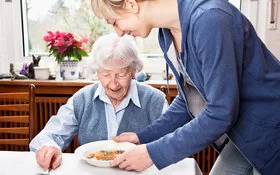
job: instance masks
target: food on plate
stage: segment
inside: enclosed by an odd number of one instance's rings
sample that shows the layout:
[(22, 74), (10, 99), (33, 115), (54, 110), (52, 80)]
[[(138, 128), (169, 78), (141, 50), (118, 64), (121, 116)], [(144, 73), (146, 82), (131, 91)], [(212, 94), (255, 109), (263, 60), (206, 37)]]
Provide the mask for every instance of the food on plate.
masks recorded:
[(86, 157), (90, 159), (90, 158), (94, 158), (95, 154), (93, 153), (91, 153), (86, 156)]
[(118, 154), (121, 154), (125, 151), (123, 150), (102, 150), (92, 153), (87, 154), (86, 157), (89, 159), (96, 158), (94, 159), (106, 161), (115, 159)]

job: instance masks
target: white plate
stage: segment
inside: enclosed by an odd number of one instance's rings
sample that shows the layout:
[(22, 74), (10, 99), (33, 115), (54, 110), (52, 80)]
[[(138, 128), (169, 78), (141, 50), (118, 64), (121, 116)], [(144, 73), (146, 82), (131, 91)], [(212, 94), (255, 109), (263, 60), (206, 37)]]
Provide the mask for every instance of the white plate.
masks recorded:
[(96, 160), (98, 159), (92, 158), (90, 159), (86, 156), (90, 153), (96, 152), (102, 150), (122, 150), (126, 151), (136, 146), (135, 144), (127, 142), (122, 142), (118, 143), (112, 140), (103, 140), (101, 141), (91, 142), (80, 146), (75, 150), (74, 154), (79, 158), (87, 162), (92, 165), (100, 167), (110, 167), (110, 161)]

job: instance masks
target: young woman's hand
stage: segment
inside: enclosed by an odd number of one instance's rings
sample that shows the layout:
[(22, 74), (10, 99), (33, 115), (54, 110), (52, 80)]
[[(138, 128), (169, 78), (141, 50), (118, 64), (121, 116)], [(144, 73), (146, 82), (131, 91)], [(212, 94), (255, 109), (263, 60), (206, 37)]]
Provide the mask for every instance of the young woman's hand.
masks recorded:
[(140, 172), (148, 168), (153, 165), (153, 162), (149, 155), (145, 144), (141, 145), (139, 145), (132, 149), (121, 154), (115, 159), (110, 162), (110, 164), (112, 167), (117, 166), (122, 169), (124, 169), (128, 171), (130, 171), (132, 170)]
[(140, 142), (137, 135), (135, 134), (137, 133), (131, 132), (126, 132), (119, 135), (120, 136), (112, 137), (112, 141), (113, 140), (116, 142), (130, 142), (136, 144), (140, 144)]

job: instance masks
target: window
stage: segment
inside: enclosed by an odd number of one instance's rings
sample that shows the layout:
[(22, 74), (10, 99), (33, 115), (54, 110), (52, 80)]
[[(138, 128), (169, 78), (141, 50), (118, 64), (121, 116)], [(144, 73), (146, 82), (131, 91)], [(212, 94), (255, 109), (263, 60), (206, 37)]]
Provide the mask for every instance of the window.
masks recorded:
[[(48, 55), (46, 45), (43, 38), (47, 33), (47, 31), (56, 31), (56, 30), (74, 33), (76, 38), (88, 37), (90, 40), (86, 50), (90, 51), (93, 43), (98, 36), (113, 31), (113, 28), (104, 21), (97, 19), (94, 15), (90, 4), (90, 0), (46, 0), (48, 1), (40, 0), (21, 0), (21, 5), (22, 13), (23, 29), (24, 57), (29, 57), (33, 54)], [(157, 29), (154, 29), (149, 37), (145, 39), (138, 37), (135, 39), (140, 51), (144, 58), (144, 69), (145, 71), (153, 74), (152, 79), (161, 79), (161, 74), (165, 67), (165, 62), (163, 59), (162, 53), (157, 40)], [(228, 1), (240, 9), (241, 0), (230, 0)]]
[[(50, 0), (46, 1), (30, 0), (22, 0), (22, 7), (24, 26), (24, 55), (29, 56), (32, 54), (40, 54), (47, 55), (47, 51), (46, 44), (43, 39), (43, 36), (47, 34), (47, 31), (61, 31), (70, 32), (74, 33), (75, 37), (81, 38), (85, 37), (89, 38), (89, 42), (87, 46), (87, 50), (90, 51), (93, 43), (100, 35), (114, 31), (110, 24), (109, 26), (104, 20), (100, 20), (95, 17), (91, 8), (90, 1), (88, 0)], [(135, 38), (138, 46), (142, 54), (148, 54), (161, 53), (158, 43), (157, 38), (157, 31), (152, 31), (152, 35), (145, 39), (139, 38)]]
[[(89, 42), (87, 46), (88, 51), (90, 51), (93, 44), (97, 37), (103, 34), (113, 31), (112, 27), (102, 20), (97, 19), (94, 15), (91, 9), (90, 0), (50, 0), (46, 1), (30, 0), (22, 0), (22, 10), (24, 35), (24, 56), (29, 56), (32, 54), (47, 54), (46, 44), (43, 40), (43, 36), (46, 35), (47, 31), (57, 31), (55, 30), (70, 32), (74, 33), (76, 37), (80, 38), (85, 37), (89, 38)], [(148, 38), (144, 39), (137, 37), (136, 41), (141, 53), (149, 55), (146, 57), (156, 57), (161, 56), (161, 51), (157, 39), (157, 30), (155, 29)], [(233, 4), (240, 9), (240, 0), (229, 0), (229, 2)]]

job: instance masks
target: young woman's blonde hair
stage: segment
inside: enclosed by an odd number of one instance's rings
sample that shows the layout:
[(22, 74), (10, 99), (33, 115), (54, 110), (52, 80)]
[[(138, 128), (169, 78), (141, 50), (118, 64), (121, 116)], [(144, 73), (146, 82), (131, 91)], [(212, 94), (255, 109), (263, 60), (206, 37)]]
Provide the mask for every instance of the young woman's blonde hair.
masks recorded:
[(117, 10), (123, 10), (125, 6), (125, 0), (91, 0), (91, 4), (94, 14), (99, 18), (103, 19), (107, 19), (109, 15), (110, 16), (118, 16)]

